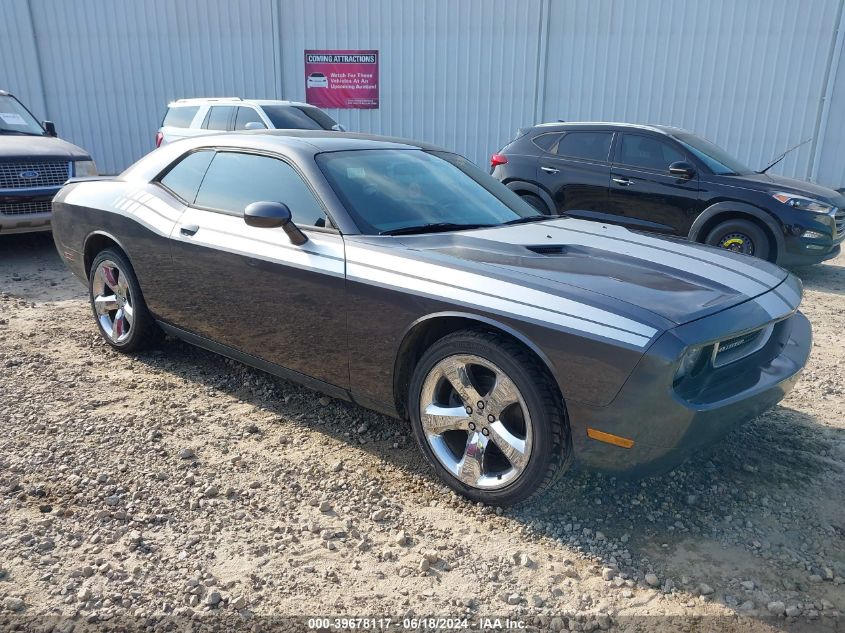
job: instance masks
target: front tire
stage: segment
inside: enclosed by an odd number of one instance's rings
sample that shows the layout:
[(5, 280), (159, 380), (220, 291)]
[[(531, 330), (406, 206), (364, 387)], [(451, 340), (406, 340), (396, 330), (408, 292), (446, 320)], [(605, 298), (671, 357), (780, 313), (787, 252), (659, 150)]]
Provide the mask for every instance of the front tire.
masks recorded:
[(757, 257), (763, 259), (769, 259), (770, 248), (768, 239), (764, 231), (755, 223), (748, 220), (734, 219), (720, 223), (709, 233), (705, 240), (706, 244), (723, 248), (727, 250)]
[(151, 346), (160, 338), (160, 331), (145, 304), (141, 290), (133, 269), (125, 255), (116, 249), (105, 249), (96, 256), (91, 266), (89, 276), (89, 300), (101, 335), (110, 346), (122, 352), (133, 352)]
[(474, 501), (492, 505), (508, 505), (523, 501), (548, 489), (571, 462), (571, 445), (568, 422), (562, 399), (555, 384), (543, 366), (524, 348), (511, 340), (493, 333), (465, 329), (447, 336), (433, 344), (425, 353), (414, 371), (409, 392), (409, 409), (414, 436), (421, 450), (440, 478), (454, 490)]
[(551, 215), (551, 212), (543, 200), (538, 196), (531, 194), (520, 194), (520, 197), (531, 206), (544, 215)]

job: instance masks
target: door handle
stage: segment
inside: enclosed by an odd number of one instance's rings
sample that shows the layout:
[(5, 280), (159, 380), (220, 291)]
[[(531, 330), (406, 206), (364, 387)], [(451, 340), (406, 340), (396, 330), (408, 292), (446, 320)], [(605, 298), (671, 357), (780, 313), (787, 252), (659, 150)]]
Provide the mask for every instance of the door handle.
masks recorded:
[(635, 183), (634, 182), (634, 181), (630, 179), (622, 177), (612, 177), (612, 180), (616, 183), (622, 186), (628, 186)]
[(196, 234), (199, 229), (199, 225), (184, 225), (180, 227), (180, 233), (185, 236), (192, 236)]
[(544, 166), (541, 166), (540, 169), (546, 173), (551, 174), (555, 174), (559, 173), (559, 170), (557, 169)]

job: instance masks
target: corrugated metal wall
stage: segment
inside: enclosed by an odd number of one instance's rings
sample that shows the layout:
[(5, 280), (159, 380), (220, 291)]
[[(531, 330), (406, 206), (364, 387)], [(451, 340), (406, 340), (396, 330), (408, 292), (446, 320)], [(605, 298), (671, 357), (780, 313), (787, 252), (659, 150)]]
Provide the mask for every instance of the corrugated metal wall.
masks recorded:
[[(639, 123), (659, 123), (687, 128), (721, 145), (752, 168), (760, 168), (790, 146), (814, 136), (824, 86), (825, 72), (841, 0), (814, 0), (810, 3), (793, 0), (699, 0), (695, 2), (667, 2), (663, 0), (592, 0), (588, 2), (552, 2), (544, 109), (546, 119), (625, 121)], [(786, 158), (772, 173), (808, 177), (812, 150), (809, 143)]]
[(27, 105), (34, 115), (43, 120), (46, 116), (46, 109), (32, 21), (30, 16), (28, 0), (4, 0), (0, 5), (0, 89), (11, 90)]
[(534, 98), (538, 68), (539, 1), (535, 0), (429, 0), (421, 1), (353, 0), (340, 3), (330, 0), (301, 0), (281, 3), (282, 58), (285, 66), (284, 95), (297, 100), (305, 99), (303, 50), (307, 49), (378, 49), (380, 53), (380, 110), (330, 110), (331, 114), (350, 129), (421, 139), (452, 148), (483, 164), (490, 153), (511, 139), (516, 128), (534, 120)]
[(49, 115), (56, 121), (60, 135), (90, 150), (104, 172), (117, 172), (153, 148), (153, 140), (168, 100), (178, 97), (249, 94), (274, 96), (274, 33), (270, 0), (181, 0), (175, 3), (168, 0), (76, 0), (60, 3), (49, 0), (31, 0)]
[(817, 178), (818, 182), (838, 187), (845, 187), (845, 11), (840, 18), (839, 27), (840, 32), (837, 55), (832, 61), (830, 98), (828, 106), (827, 120), (821, 122), (823, 140), (820, 144), (817, 163), (814, 167), (817, 171)]
[[(815, 171), (821, 183), (845, 186), (845, 64), (831, 64), (836, 28), (845, 0), (814, 0), (810, 7), (800, 0), (700, 0), (694, 3), (668, 3), (661, 0), (337, 0), (67, 0), (3, 0), (0, 4), (0, 85), (20, 95), (40, 117), (54, 119), (62, 136), (89, 149), (104, 172), (119, 171), (150, 149), (167, 100), (192, 96), (238, 96), (304, 99), (303, 51), (307, 48), (380, 49), (380, 109), (367, 111), (339, 110), (330, 113), (351, 129), (417, 138), (451, 147), (482, 163), (520, 127), (542, 120), (610, 119), (680, 125), (709, 137), (755, 168), (822, 127), (828, 131), (815, 150), (808, 144), (777, 167), (779, 173), (805, 178)], [(826, 126), (820, 125), (826, 81), (834, 81)]]

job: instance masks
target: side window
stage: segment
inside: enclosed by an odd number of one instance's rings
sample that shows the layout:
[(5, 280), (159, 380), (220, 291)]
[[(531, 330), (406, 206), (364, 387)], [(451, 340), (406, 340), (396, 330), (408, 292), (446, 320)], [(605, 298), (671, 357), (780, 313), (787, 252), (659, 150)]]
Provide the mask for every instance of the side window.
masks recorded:
[(651, 137), (628, 134), (623, 134), (619, 154), (619, 163), (632, 166), (663, 171), (668, 171), (669, 165), (674, 162), (686, 160), (684, 154), (667, 142)]
[[(236, 116), (235, 130), (247, 130), (246, 124), (250, 123), (258, 123), (262, 128), (266, 128), (266, 126), (258, 114), (253, 108), (240, 106)], [(253, 126), (251, 129), (258, 129)]]
[(190, 153), (173, 166), (159, 181), (164, 186), (187, 203), (192, 204), (196, 197), (197, 192), (214, 154), (214, 150), (207, 150)]
[(162, 127), (169, 126), (183, 128), (188, 128), (199, 109), (199, 106), (182, 106), (169, 108), (162, 123)]
[(203, 125), (204, 129), (227, 131), (229, 119), (235, 106), (212, 106), (209, 110)]
[(562, 133), (546, 133), (533, 138), (532, 141), (536, 146), (546, 152), (553, 152), (554, 147), (562, 136)]
[(273, 201), (285, 203), (290, 209), (294, 222), (303, 226), (323, 226), (326, 217), (321, 206), (301, 177), (291, 166), (280, 160), (265, 156), (232, 152), (218, 152), (211, 163), (196, 199), (196, 205), (239, 216), (249, 204), (259, 201)]
[(577, 131), (575, 132), (566, 132), (558, 144), (557, 151), (558, 155), (567, 157), (597, 161), (607, 162), (612, 139), (612, 132), (586, 131)]

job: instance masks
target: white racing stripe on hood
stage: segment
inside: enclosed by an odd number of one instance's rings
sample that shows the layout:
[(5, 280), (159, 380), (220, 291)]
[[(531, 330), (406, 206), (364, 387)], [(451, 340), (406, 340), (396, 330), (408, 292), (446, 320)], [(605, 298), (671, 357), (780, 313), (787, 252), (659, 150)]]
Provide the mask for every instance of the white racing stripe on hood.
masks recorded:
[(572, 220), (560, 220), (550, 223), (554, 228), (579, 233), (587, 233), (596, 236), (648, 246), (671, 253), (678, 253), (691, 259), (705, 261), (719, 267), (759, 281), (769, 287), (773, 287), (781, 283), (783, 277), (773, 275), (755, 265), (747, 265), (714, 249), (707, 249), (699, 248), (683, 241), (669, 240), (641, 233), (633, 233), (624, 227), (612, 225), (603, 225), (592, 221), (570, 219)]
[(757, 297), (754, 301), (760, 306), (774, 319), (778, 319), (791, 313), (796, 307), (791, 305), (784, 299), (775, 292), (770, 292)]
[(546, 322), (565, 328), (591, 334), (641, 347), (645, 347), (657, 332), (655, 328), (625, 317), (585, 304), (520, 285), (457, 269), (414, 260), (360, 247), (347, 243), (347, 277), (351, 280), (388, 286), (487, 308), (499, 312)]
[(794, 307), (798, 307), (801, 301), (801, 294), (792, 287), (786, 282), (785, 282), (776, 288), (775, 292), (780, 296), (788, 303)]
[(572, 219), (553, 222), (482, 230), (470, 232), (472, 237), (519, 245), (568, 244), (587, 247), (675, 268), (686, 273), (698, 275), (718, 282), (750, 297), (754, 297), (778, 285), (782, 280), (753, 266), (745, 266), (734, 259), (686, 247), (683, 243), (674, 243), (632, 234), (627, 231), (622, 235), (594, 233), (592, 227), (587, 231), (571, 227)]

